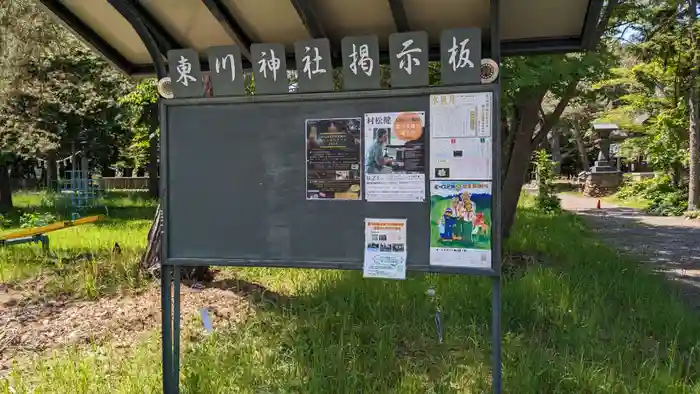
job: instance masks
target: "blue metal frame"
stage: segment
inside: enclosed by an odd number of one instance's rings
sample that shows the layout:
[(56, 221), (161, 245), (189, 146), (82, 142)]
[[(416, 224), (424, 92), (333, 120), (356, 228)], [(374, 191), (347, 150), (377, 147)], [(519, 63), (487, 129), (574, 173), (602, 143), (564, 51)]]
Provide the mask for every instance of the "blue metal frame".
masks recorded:
[(2, 240), (0, 240), (0, 246), (8, 246), (21, 244), (28, 243), (41, 243), (43, 248), (44, 252), (48, 252), (49, 248), (49, 239), (48, 235), (42, 234), (38, 234), (32, 236), (24, 237)]

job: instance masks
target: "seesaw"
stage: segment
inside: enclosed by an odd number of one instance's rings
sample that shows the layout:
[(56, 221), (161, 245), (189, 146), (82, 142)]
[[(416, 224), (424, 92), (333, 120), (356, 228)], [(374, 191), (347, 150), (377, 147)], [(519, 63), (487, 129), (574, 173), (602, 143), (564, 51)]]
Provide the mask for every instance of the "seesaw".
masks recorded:
[(96, 215), (73, 220), (57, 222), (43, 226), (24, 229), (19, 230), (8, 234), (0, 235), (0, 246), (7, 246), (28, 243), (41, 243), (44, 250), (48, 250), (49, 244), (49, 239), (46, 233), (66, 228), (84, 224), (94, 223), (104, 218), (104, 215)]

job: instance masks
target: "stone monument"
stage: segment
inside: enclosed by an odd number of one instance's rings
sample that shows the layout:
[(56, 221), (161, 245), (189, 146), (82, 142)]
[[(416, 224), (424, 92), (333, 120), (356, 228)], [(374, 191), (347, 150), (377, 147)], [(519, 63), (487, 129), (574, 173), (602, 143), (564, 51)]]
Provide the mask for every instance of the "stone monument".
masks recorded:
[(611, 159), (610, 144), (612, 139), (620, 136), (617, 132), (619, 128), (616, 124), (594, 124), (593, 128), (597, 137), (596, 141), (600, 150), (598, 156), (586, 179), (583, 192), (585, 196), (596, 197), (607, 196), (615, 193), (618, 189), (622, 182), (622, 174), (618, 169)]

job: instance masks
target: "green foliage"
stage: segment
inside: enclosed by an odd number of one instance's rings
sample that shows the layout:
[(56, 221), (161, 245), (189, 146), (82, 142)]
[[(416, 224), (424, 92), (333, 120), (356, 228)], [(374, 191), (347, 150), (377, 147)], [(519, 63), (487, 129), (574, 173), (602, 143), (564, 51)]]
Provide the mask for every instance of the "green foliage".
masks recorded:
[(20, 228), (28, 228), (45, 226), (55, 221), (57, 217), (50, 213), (44, 212), (27, 212), (22, 214), (20, 218)]
[(66, 213), (71, 211), (71, 203), (70, 196), (61, 193), (49, 191), (41, 196), (39, 204), (42, 210), (46, 211), (50, 210), (56, 212)]
[(14, 223), (13, 222), (10, 218), (8, 218), (4, 215), (0, 214), (0, 229), (4, 229), (12, 227)]
[(627, 25), (632, 33), (628, 35), (630, 42), (621, 49), (626, 61), (612, 71), (612, 77), (598, 84), (595, 88), (615, 93), (612, 105), (603, 116), (603, 120), (616, 123), (634, 136), (621, 145), (620, 154), (624, 159), (635, 160), (642, 156), (657, 171), (665, 176), (653, 181), (644, 181), (637, 185), (628, 185), (623, 191), (623, 196), (635, 190), (645, 194), (652, 203), (651, 210), (663, 214), (678, 214), (682, 211), (688, 191), (684, 179), (690, 160), (688, 99), (693, 97), (693, 89), (699, 82), (696, 75), (700, 42), (692, 40), (693, 32), (700, 33), (700, 24), (696, 17), (698, 10), (689, 8), (690, 2), (673, 0), (653, 0), (649, 1), (633, 1), (638, 7), (630, 9)]
[(681, 215), (687, 208), (687, 184), (680, 187), (674, 185), (672, 178), (667, 175), (664, 175), (653, 178), (646, 179), (638, 181), (625, 182), (616, 195), (616, 197), (622, 200), (640, 198), (649, 201), (648, 212), (660, 215), (675, 216)]
[(149, 160), (149, 151), (151, 140), (159, 135), (159, 128), (154, 128), (154, 117), (157, 117), (157, 104), (159, 99), (159, 95), (157, 91), (157, 81), (152, 78), (143, 80), (125, 95), (119, 98), (119, 103), (126, 116), (123, 119), (123, 127), (129, 130), (128, 137), (129, 142), (123, 147), (120, 153), (121, 158), (126, 159), (129, 163), (135, 167), (140, 167), (145, 165)]
[[(689, 155), (688, 144), (688, 116), (686, 102), (679, 99), (674, 83), (677, 70), (663, 65), (659, 59), (625, 68), (612, 69), (613, 78), (603, 81), (595, 86), (598, 89), (614, 88), (624, 92), (618, 99), (620, 105), (606, 112), (601, 120), (617, 123), (624, 129), (634, 133), (634, 138), (627, 139), (621, 146), (621, 154), (623, 158), (634, 159), (640, 156), (646, 157), (649, 163), (657, 170), (670, 174), (687, 164)], [(640, 122), (641, 115), (646, 119), (645, 123)]]
[(89, 52), (86, 48), (77, 47), (70, 54), (46, 55), (40, 58), (28, 59), (23, 67), (21, 90), (11, 90), (6, 93), (4, 103), (0, 108), (0, 119), (3, 129), (0, 139), (0, 148), (25, 156), (44, 156), (50, 152), (65, 155), (69, 154), (73, 142), (97, 163), (109, 162), (116, 157), (117, 147), (123, 144), (124, 131), (119, 122), (122, 115), (115, 98), (128, 86), (128, 81), (108, 64)]
[(541, 211), (549, 213), (558, 213), (561, 209), (561, 203), (558, 197), (554, 182), (556, 178), (555, 169), (556, 163), (551, 160), (549, 154), (544, 150), (535, 151), (535, 158), (534, 162), (538, 189), (537, 195), (535, 199), (535, 207)]
[(688, 211), (684, 212), (684, 216), (690, 219), (700, 219), (700, 211), (696, 210), (694, 211)]

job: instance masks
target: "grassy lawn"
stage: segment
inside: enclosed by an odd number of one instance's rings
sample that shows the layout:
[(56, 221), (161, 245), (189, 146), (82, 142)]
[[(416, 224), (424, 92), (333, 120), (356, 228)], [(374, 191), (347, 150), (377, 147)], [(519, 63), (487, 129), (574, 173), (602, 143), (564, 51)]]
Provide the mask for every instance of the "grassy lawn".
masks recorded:
[(613, 204), (625, 207), (634, 208), (642, 210), (648, 209), (649, 205), (649, 201), (642, 198), (636, 198), (623, 199), (619, 198), (615, 195), (605, 197), (602, 199)]
[[(649, 207), (649, 202), (642, 198), (620, 199), (615, 195), (603, 197), (600, 199), (602, 200), (618, 206), (633, 208), (637, 209), (644, 210)], [(559, 192), (562, 194), (566, 194), (578, 196), (582, 196), (582, 193), (576, 191), (572, 191), (571, 190)]]
[[(29, 278), (40, 278), (45, 295), (67, 294), (94, 298), (101, 294), (110, 293), (120, 289), (139, 286), (136, 263), (147, 243), (144, 235), (148, 231), (156, 205), (141, 194), (112, 193), (99, 202), (102, 207), (84, 214), (108, 214), (105, 219), (97, 223), (68, 228), (48, 233), (50, 241), (50, 253), (46, 256), (38, 245), (26, 244), (0, 248), (0, 283), (18, 284)], [(19, 193), (14, 196), (16, 211), (6, 217), (13, 224), (2, 229), (2, 234), (18, 230), (19, 218), (23, 213), (51, 213), (58, 219), (70, 219), (69, 201), (48, 198), (42, 193)], [(111, 253), (116, 242), (120, 246), (121, 254)]]
[[(184, 342), (180, 391), (187, 393), (485, 393), (490, 388), (490, 279), (464, 276), (411, 274), (406, 281), (364, 280), (359, 272), (276, 269), (232, 269), (237, 277), (266, 287), (268, 296), (257, 300), (255, 314), (238, 326), (217, 330), (213, 335)], [(508, 253), (541, 256), (541, 261), (511, 272), (503, 279), (503, 337), (504, 393), (700, 393), (700, 322), (697, 312), (689, 309), (666, 280), (601, 244), (576, 216), (566, 213), (559, 216), (542, 215), (532, 210), (527, 198), (518, 214), (517, 227), (507, 245)], [(158, 332), (126, 351), (105, 346), (66, 349), (32, 363), (0, 382), (0, 393), (156, 393), (161, 391)], [(53, 251), (68, 256), (87, 250), (107, 257), (116, 240), (125, 250), (119, 263), (108, 257), (99, 260), (97, 269), (88, 266), (70, 266), (71, 282), (57, 285), (61, 290), (93, 298), (115, 289), (136, 286), (132, 268), (148, 228), (148, 215), (129, 221), (119, 214), (99, 225), (57, 231), (51, 238)], [(37, 257), (38, 246), (5, 249), (0, 265), (4, 282), (57, 271), (56, 263)], [(433, 317), (437, 302), (442, 311), (445, 342), (438, 344)], [(111, 212), (140, 212), (138, 203), (128, 199), (114, 206)], [(424, 293), (432, 286), (437, 290), (437, 301), (429, 299)]]

